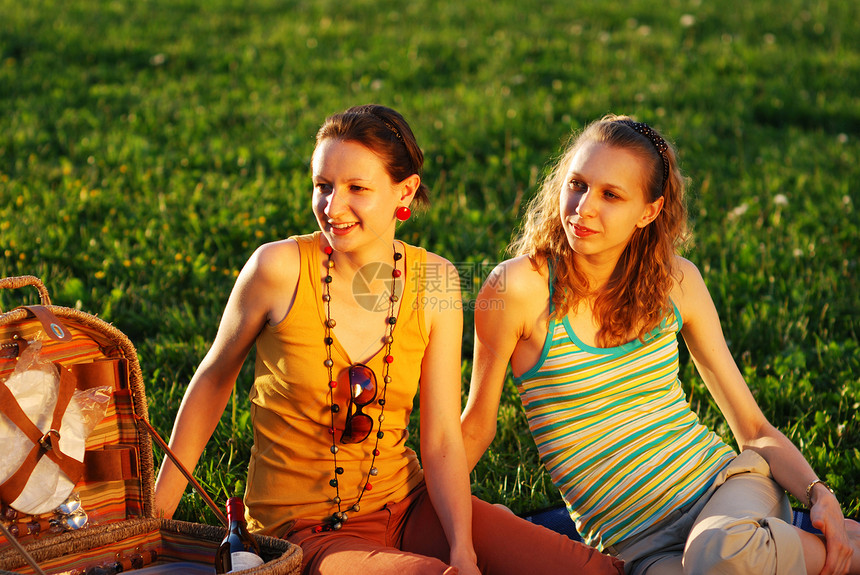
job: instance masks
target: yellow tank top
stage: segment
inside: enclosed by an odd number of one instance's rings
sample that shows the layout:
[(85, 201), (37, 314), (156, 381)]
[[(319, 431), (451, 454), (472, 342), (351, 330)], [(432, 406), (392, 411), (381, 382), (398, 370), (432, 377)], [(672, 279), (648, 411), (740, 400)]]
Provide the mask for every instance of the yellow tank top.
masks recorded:
[[(301, 267), (294, 303), (286, 317), (277, 325), (266, 325), (256, 340), (255, 380), (250, 394), (254, 444), (252, 448), (245, 497), (249, 529), (279, 538), (286, 535), (295, 519), (326, 519), (338, 510), (332, 500), (336, 492), (329, 482), (335, 475), (329, 430), (331, 422), (324, 324), (326, 317), (322, 299), (320, 232), (292, 238), (299, 244)], [(378, 510), (388, 503), (401, 500), (421, 482), (424, 476), (415, 453), (406, 446), (409, 419), (420, 377), (422, 360), (428, 341), (421, 302), (426, 251), (403, 243), (404, 256), (397, 266), (403, 270), (404, 292), (400, 302), (391, 355), (395, 358), (389, 369), (391, 380), (386, 392), (385, 417), (375, 465), (379, 474), (371, 479), (372, 489), (365, 492), (356, 516)], [(373, 433), (361, 444), (343, 444), (338, 441), (338, 465), (345, 469), (338, 477), (342, 511), (347, 511), (353, 505), (367, 479), (376, 438), (380, 406), (374, 403), (362, 408), (374, 421)], [(333, 396), (342, 409), (335, 417), (336, 438), (342, 431), (349, 401), (349, 390), (346, 382), (348, 367), (353, 363), (337, 340), (336, 332), (332, 346), (333, 376), (339, 383)], [(374, 371), (381, 394), (384, 348), (364, 364)]]

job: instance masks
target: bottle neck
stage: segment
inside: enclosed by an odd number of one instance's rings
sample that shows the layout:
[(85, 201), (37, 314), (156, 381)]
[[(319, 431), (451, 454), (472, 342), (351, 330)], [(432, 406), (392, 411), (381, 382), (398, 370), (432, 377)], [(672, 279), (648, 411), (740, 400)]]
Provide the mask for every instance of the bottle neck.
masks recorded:
[(232, 525), (237, 522), (244, 522), (244, 504), (240, 498), (230, 498), (227, 503), (226, 509), (228, 522)]
[(229, 526), (231, 526), (245, 523), (244, 516), (242, 515), (228, 515), (227, 517)]

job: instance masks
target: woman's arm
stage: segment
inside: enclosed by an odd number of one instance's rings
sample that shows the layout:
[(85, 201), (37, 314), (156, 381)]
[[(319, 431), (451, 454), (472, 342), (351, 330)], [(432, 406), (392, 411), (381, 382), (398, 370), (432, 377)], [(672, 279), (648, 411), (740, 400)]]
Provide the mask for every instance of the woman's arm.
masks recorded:
[[(462, 329), (462, 308), (459, 285), (447, 287), (445, 293), (435, 293), (425, 301), (424, 309), (429, 341), (422, 364), (420, 394), (421, 456), (429, 495), (447, 537), (451, 551), (450, 564), (458, 568), (460, 573), (478, 573), (476, 555), (472, 544), (471, 521), (471, 497), (469, 476), (458, 417), (461, 406), (461, 372), (460, 368)], [(428, 265), (442, 266), (444, 273), (442, 277), (457, 278), (457, 272), (448, 261), (428, 253)]]
[(816, 475), (801, 453), (786, 437), (767, 421), (751, 393), (727, 346), (713, 301), (698, 270), (691, 262), (678, 258), (683, 276), (675, 300), (679, 305), (683, 321), (682, 334), (699, 373), (726, 419), (741, 450), (754, 449), (768, 462), (775, 480), (802, 502), (811, 504), (811, 516), (815, 526), (824, 533), (826, 540), (827, 563), (822, 573), (844, 573), (851, 555), (840, 506), (834, 495), (818, 484), (813, 488), (812, 501), (807, 501), (806, 489), (816, 479)]
[(468, 467), (472, 470), (496, 436), (498, 410), (508, 364), (518, 339), (517, 330), (511, 325), (514, 321), (512, 315), (505, 312), (507, 307), (506, 292), (502, 282), (506, 274), (505, 262), (496, 267), (484, 283), (477, 297), (474, 315), (475, 332), (472, 369), (468, 399), (461, 417), (461, 422)]
[[(298, 276), (298, 249), (294, 242), (289, 247), (284, 241), (279, 245), (269, 244), (258, 249), (252, 256), (239, 275), (227, 303), (214, 342), (194, 374), (182, 400), (174, 425), (169, 444), (171, 449), (186, 468), (191, 470), (195, 467), (202, 452), (218, 423), (227, 403), (242, 365), (258, 333), (270, 317), (273, 294), (284, 294), (284, 285), (291, 285), (294, 294)], [(186, 486), (186, 480), (169, 458), (165, 458), (156, 480), (155, 495), (155, 512), (169, 518), (175, 512)], [(291, 270), (295, 280), (290, 284), (290, 275), (278, 270)], [(295, 258), (295, 265), (290, 265), (291, 258)], [(272, 260), (277, 260), (279, 265), (272, 265)], [(284, 301), (291, 302), (292, 296)]]
[(498, 410), (508, 365), (513, 359), (519, 372), (523, 372), (536, 363), (543, 341), (530, 335), (540, 329), (545, 336), (544, 316), (548, 306), (547, 278), (535, 269), (528, 258), (521, 257), (503, 262), (496, 267), (484, 283), (477, 298), (474, 317), (475, 331), (472, 372), (468, 400), (461, 417), (462, 429), (469, 469), (473, 469), (495, 437), (497, 426)]

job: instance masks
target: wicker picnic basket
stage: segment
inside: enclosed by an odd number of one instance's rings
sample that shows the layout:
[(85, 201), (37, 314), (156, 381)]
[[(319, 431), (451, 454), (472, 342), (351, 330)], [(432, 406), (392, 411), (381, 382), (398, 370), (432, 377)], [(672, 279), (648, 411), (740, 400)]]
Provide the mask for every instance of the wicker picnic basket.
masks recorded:
[[(129, 339), (117, 328), (89, 314), (73, 309), (51, 305), (49, 294), (42, 282), (33, 275), (0, 279), (0, 288), (36, 287), (42, 305), (26, 306), (0, 313), (0, 417), (7, 430), (20, 428), (30, 441), (26, 447), (31, 450), (18, 470), (0, 485), (3, 531), (10, 536), (0, 535), (0, 573), (58, 573), (79, 574), (128, 572), (137, 568), (142, 573), (213, 573), (215, 550), (225, 535), (226, 528), (157, 518), (153, 512), (154, 468), (146, 395), (136, 351)], [(88, 519), (83, 527), (72, 531), (57, 526), (56, 514), (30, 515), (12, 507), (30, 487), (27, 476), (32, 472), (33, 460), (49, 459), (65, 473)], [(51, 430), (43, 432), (29, 421), (7, 386), (23, 353), (35, 345), (41, 362), (56, 365), (60, 389), (51, 418)], [(62, 452), (66, 403), (64, 386), (77, 390), (104, 390), (103, 413), (86, 439), (82, 462)], [(301, 549), (285, 540), (257, 536), (265, 563), (241, 573), (278, 575), (300, 573)], [(0, 437), (0, 445), (9, 438)]]

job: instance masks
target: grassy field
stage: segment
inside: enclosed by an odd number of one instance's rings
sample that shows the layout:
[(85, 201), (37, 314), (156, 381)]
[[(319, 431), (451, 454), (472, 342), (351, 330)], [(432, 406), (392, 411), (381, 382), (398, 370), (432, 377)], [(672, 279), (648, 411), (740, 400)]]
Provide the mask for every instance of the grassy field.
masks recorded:
[[(696, 245), (688, 255), (702, 270), (719, 308), (730, 347), (767, 416), (801, 448), (819, 474), (835, 489), (847, 514), (860, 514), (860, 362), (858, 194), (860, 176), (860, 3), (831, 0), (762, 1), (636, 0), (625, 2), (550, 0), (373, 1), (169, 0), (86, 2), (82, 0), (0, 2), (0, 276), (38, 274), (50, 288), (55, 303), (93, 312), (126, 332), (139, 349), (154, 423), (166, 438), (188, 380), (212, 339), (234, 278), (256, 245), (313, 229), (308, 168), (314, 133), (326, 115), (355, 104), (373, 102), (394, 106), (411, 121), (427, 157), (425, 179), (432, 190), (433, 206), (401, 228), (400, 237), (454, 260), (464, 272), (465, 299), (472, 301), (482, 278), (502, 257), (526, 200), (570, 131), (608, 112), (631, 114), (658, 127), (676, 143), (691, 183)], [(474, 493), (522, 512), (560, 501), (538, 461), (512, 384), (504, 392), (499, 436), (472, 476)], [(246, 395), (253, 375), (249, 364), (196, 473), (218, 501), (243, 490), (250, 438)], [(684, 354), (682, 376), (695, 410), (727, 440), (730, 433)], [(182, 519), (215, 522), (198, 498), (189, 493), (179, 510)], [(463, 370), (466, 393), (471, 356), (471, 316), (467, 311)], [(34, 294), (3, 292), (0, 307), (7, 310)]]

